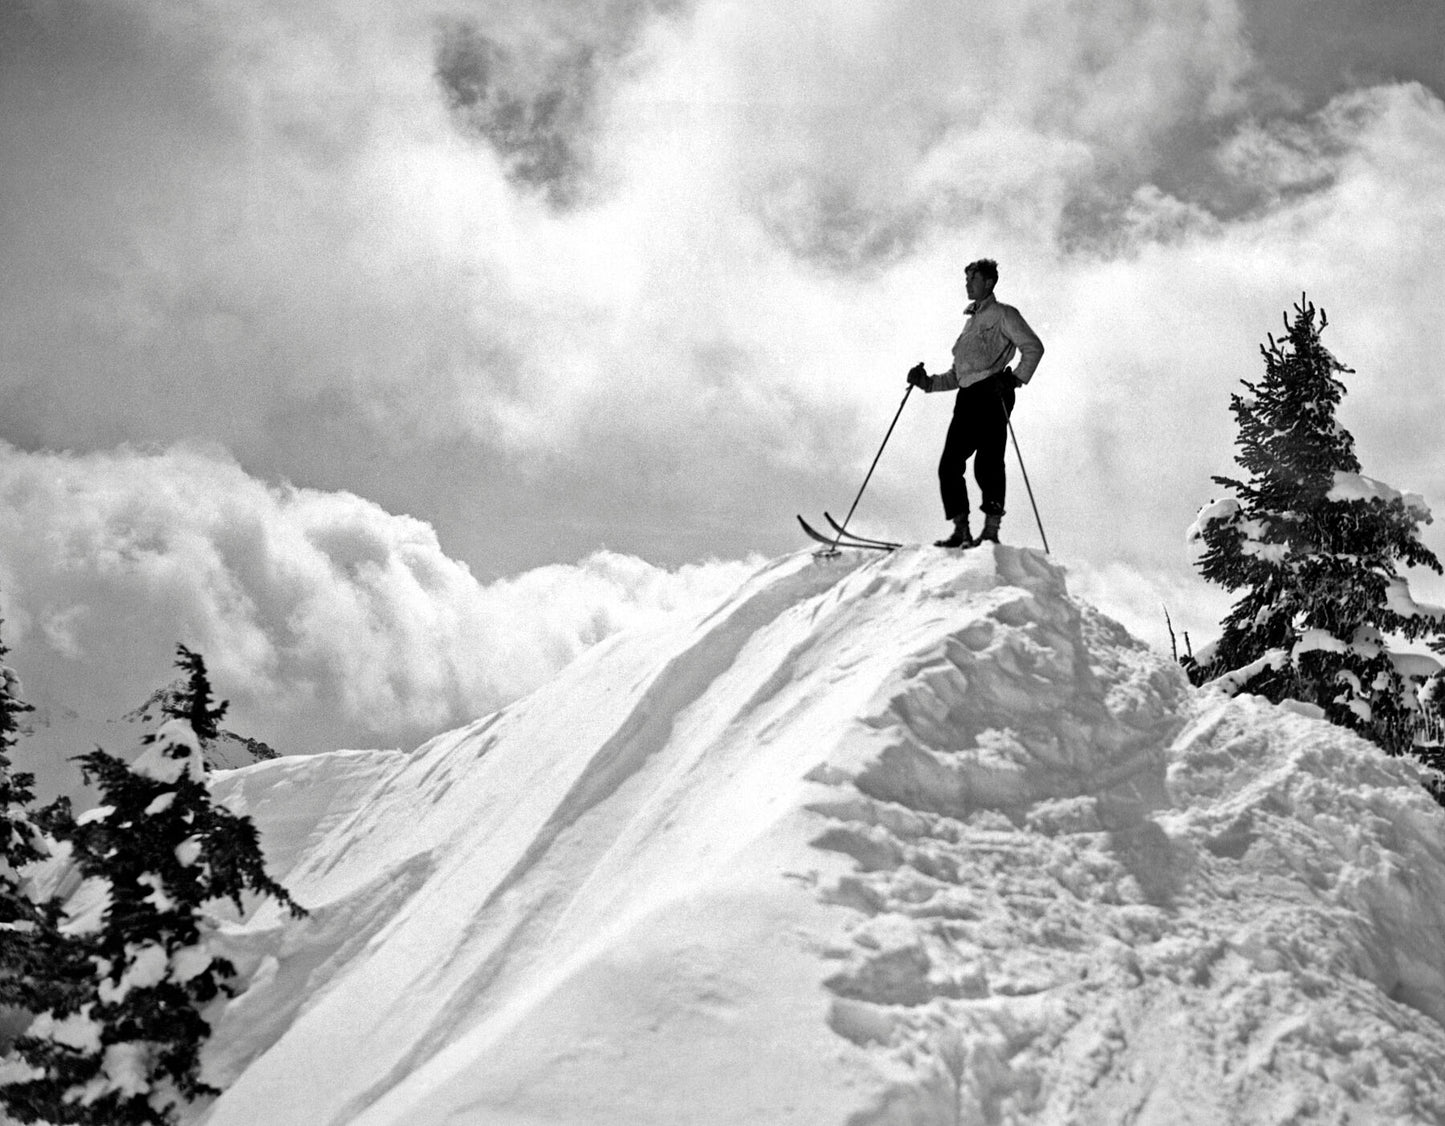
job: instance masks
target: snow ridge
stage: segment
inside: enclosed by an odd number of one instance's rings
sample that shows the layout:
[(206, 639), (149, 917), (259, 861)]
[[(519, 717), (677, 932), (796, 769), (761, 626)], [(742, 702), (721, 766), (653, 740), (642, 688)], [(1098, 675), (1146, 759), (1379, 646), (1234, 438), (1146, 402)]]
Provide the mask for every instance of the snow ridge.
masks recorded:
[(1321, 1120), (1445, 1121), (1445, 863), (1441, 813), (1418, 786), (1418, 769), (1322, 722), (1259, 702), (1196, 695), (1176, 666), (1067, 593), (1064, 572), (1034, 551), (998, 546), (962, 554), (920, 548), (819, 561), (804, 552), (769, 564), (711, 614), (655, 632), (612, 637), (528, 699), (407, 754), (366, 751), (262, 763), (218, 779), (217, 794), (258, 821), (273, 869), (313, 917), (287, 925), (267, 906), (233, 927), (228, 938), (254, 983), (225, 1013), (206, 1065), (231, 1087), (200, 1119), (208, 1123), (547, 1126), (798, 1124), (949, 1126), (967, 1122), (1231, 1124)]

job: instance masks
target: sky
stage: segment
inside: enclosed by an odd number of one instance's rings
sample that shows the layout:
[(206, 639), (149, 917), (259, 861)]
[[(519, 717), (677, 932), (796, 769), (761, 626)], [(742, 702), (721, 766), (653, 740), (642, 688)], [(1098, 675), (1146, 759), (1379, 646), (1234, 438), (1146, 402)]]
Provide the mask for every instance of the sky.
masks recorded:
[[(963, 318), (963, 264), (986, 255), (1000, 261), (999, 298), (1020, 307), (1048, 350), (1013, 419), (1049, 544), (1082, 592), (1161, 645), (1164, 615), (1202, 637), (1229, 602), (1194, 575), (1183, 531), (1233, 466), (1229, 395), (1263, 372), (1258, 347), (1304, 292), (1330, 315), (1325, 341), (1354, 370), (1340, 414), (1367, 472), (1445, 511), (1445, 469), (1434, 455), (1445, 286), (1445, 9), (1433, 2), (1175, 0), (1016, 3), (624, 0), (472, 3), (402, 0), (295, 5), (265, 0), (12, 0), (0, 8), (0, 615), (11, 661), (48, 716), (133, 706), (163, 679), (178, 640), (205, 652), (239, 729), (295, 750), (404, 743), (511, 699), (610, 630), (719, 596), (756, 562), (802, 546), (792, 516), (846, 512), (902, 398), (909, 366), (943, 367)], [(857, 526), (916, 542), (945, 532), (933, 472), (951, 402), (912, 396), (857, 513)], [(1012, 453), (1007, 541), (1040, 544)]]

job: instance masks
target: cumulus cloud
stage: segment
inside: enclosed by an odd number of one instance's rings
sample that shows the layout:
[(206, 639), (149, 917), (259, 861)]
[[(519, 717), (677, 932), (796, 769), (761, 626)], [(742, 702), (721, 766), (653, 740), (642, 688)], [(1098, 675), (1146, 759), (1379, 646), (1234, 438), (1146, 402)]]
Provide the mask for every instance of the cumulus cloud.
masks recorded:
[(701, 71), (726, 91), (725, 105), (746, 118), (735, 130), (765, 142), (736, 150), (744, 183), (770, 234), (802, 256), (843, 271), (900, 260), (947, 231), (993, 225), (1014, 236), (1069, 237), (1100, 189), (1127, 190), (1169, 164), (1175, 138), (1239, 113), (1250, 58), (1232, 0), (1176, 0), (1143, 6), (1121, 0), (1085, 5), (1011, 5), (962, 10), (940, 0), (912, 0), (839, 21), (833, 5), (810, 1), (764, 14), (719, 6), (704, 9), (689, 47), (688, 72)]
[[(498, 8), (388, 3), (310, 7), (214, 2), (203, 20), (185, 21), (161, 5), (78, 3), (64, 18), (47, 8), (10, 12), (0, 114), (4, 237), (10, 267), (0, 279), (0, 334), (11, 343), (0, 371), (0, 435), (25, 448), (106, 448), (121, 442), (215, 441), (268, 474), (330, 487), (357, 487), (386, 504), (445, 520), (471, 557), (504, 571), (534, 561), (520, 536), (487, 537), (474, 526), (476, 512), (516, 508), (495, 495), (523, 493), (595, 544), (607, 534), (675, 560), (695, 556), (698, 541), (735, 525), (729, 490), (767, 461), (806, 463), (829, 427), (848, 421), (848, 403), (819, 406), (787, 377), (816, 304), (709, 195), (727, 187), (678, 169), (621, 168), (603, 129), (602, 91), (617, 88), (632, 56), (611, 22), (579, 19), (568, 40)], [(590, 207), (558, 213), (516, 183), (522, 165), (542, 167), (555, 146), (603, 155), (556, 160), (597, 169), (604, 191)], [(458, 26), (484, 27), (499, 61), (470, 85), (445, 63)], [(570, 111), (567, 58), (599, 70), (595, 88)], [(437, 495), (437, 450), (465, 477), (452, 497)], [(656, 533), (635, 534), (624, 513), (643, 512)]]
[[(196, 440), (224, 448), (254, 478), (360, 495), (437, 528), (451, 555), (490, 579), (608, 547), (665, 564), (795, 547), (793, 512), (847, 507), (918, 359), (941, 368), (962, 318), (961, 264), (986, 253), (1002, 261), (1001, 297), (1021, 306), (1050, 349), (1014, 420), (1054, 550), (1066, 559), (1185, 581), (1180, 534), (1230, 461), (1229, 393), (1259, 370), (1257, 345), (1304, 288), (1332, 314), (1331, 347), (1357, 368), (1343, 412), (1369, 472), (1445, 505), (1431, 424), (1441, 411), (1442, 196), (1445, 75), (1417, 48), (1405, 73), (1388, 70), (1400, 21), (1342, 0), (1311, 3), (1311, 19), (1283, 20), (1253, 1), (1165, 0), (972, 6), (925, 0), (876, 5), (464, 0), (338, 2), (80, 0), (0, 8), (0, 243), (0, 437), (29, 452)], [(860, 525), (911, 540), (932, 536), (940, 518), (932, 475), (948, 403), (914, 396), (859, 512)], [(84, 648), (88, 613), (57, 607), (35, 634)], [(1014, 476), (1006, 536), (1034, 544), (1026, 498)], [(1361, 44), (1372, 64), (1351, 77), (1339, 44)], [(410, 574), (390, 546), (385, 574)]]
[(179, 448), (151, 454), (128, 449), (82, 456), (25, 453), (0, 445), (0, 606), (12, 662), (24, 676), (27, 697), (63, 730), (67, 711), (92, 721), (119, 718), (168, 681), (177, 641), (204, 653), (218, 691), (233, 702), (227, 723), (288, 753), (306, 753), (343, 745), (412, 745), (431, 734), (493, 710), (540, 684), (587, 647), (626, 627), (656, 623), (669, 614), (698, 609), (730, 592), (752, 569), (748, 562), (693, 564), (668, 572), (629, 556), (600, 552), (572, 565), (554, 565), (486, 585), (443, 551), (431, 526), (352, 495), (264, 485), (219, 453)]

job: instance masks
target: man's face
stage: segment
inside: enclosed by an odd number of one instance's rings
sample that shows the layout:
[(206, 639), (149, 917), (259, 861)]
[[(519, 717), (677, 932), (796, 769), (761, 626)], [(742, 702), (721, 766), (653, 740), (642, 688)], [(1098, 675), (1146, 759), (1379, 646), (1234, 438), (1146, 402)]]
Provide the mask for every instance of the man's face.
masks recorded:
[(965, 274), (966, 286), (966, 293), (971, 301), (977, 301), (988, 295), (993, 290), (993, 279), (989, 278), (977, 271), (970, 271)]

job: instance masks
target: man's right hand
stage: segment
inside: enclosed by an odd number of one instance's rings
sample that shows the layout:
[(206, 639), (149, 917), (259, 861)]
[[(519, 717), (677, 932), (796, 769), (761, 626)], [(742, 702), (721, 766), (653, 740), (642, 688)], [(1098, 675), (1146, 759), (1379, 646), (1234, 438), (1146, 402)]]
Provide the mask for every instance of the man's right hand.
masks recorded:
[(927, 391), (931, 382), (923, 363), (919, 363), (910, 370), (907, 377), (907, 383)]

